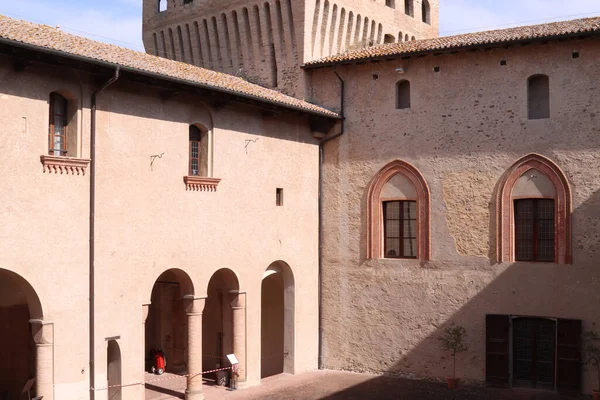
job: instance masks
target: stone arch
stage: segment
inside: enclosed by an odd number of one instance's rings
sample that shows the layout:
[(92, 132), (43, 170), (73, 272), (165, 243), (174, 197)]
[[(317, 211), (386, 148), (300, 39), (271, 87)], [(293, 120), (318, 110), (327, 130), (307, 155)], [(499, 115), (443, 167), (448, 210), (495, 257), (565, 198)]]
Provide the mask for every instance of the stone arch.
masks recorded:
[(166, 367), (166, 372), (179, 373), (186, 369), (186, 357), (188, 349), (187, 324), (186, 310), (195, 296), (194, 286), (191, 279), (187, 273), (180, 269), (173, 268), (163, 272), (154, 282), (147, 306), (147, 319), (145, 319), (145, 344), (144, 349), (147, 371), (151, 368), (153, 361), (150, 354), (153, 349), (158, 349), (164, 352), (169, 361)]
[(263, 275), (261, 290), (261, 378), (281, 373), (295, 374), (295, 279), (291, 267), (285, 261), (275, 261), (267, 268)]
[(53, 354), (53, 325), (44, 321), (45, 317), (39, 297), (30, 283), (22, 276), (12, 271), (0, 269), (0, 324), (3, 328), (3, 346), (0, 350), (0, 358), (6, 361), (0, 365), (0, 395), (5, 395), (9, 398), (18, 398), (26, 382), (31, 378), (35, 378), (35, 394), (50, 400), (54, 399), (54, 375), (52, 358)]
[(383, 217), (382, 192), (386, 183), (396, 175), (400, 174), (407, 178), (414, 187), (416, 192), (417, 210), (417, 259), (424, 261), (430, 260), (430, 191), (426, 181), (422, 174), (410, 163), (400, 160), (396, 160), (389, 163), (378, 172), (373, 179), (367, 193), (367, 258), (383, 258)]
[[(238, 312), (242, 306), (238, 300), (240, 296), (245, 297), (240, 291), (239, 279), (235, 272), (228, 268), (223, 268), (216, 271), (211, 277), (207, 286), (207, 295), (204, 310), (202, 317), (203, 321), (202, 325), (203, 329), (202, 335), (203, 339), (203, 370), (211, 370), (222, 366), (229, 365), (226, 355), (235, 353), (241, 365), (245, 363), (245, 348), (239, 348), (238, 343), (234, 343), (235, 337), (242, 338), (245, 343), (245, 313), (242, 320), (238, 320)], [(245, 365), (239, 366), (245, 370)]]
[(514, 235), (514, 221), (513, 190), (518, 180), (526, 173), (531, 170), (537, 170), (546, 176), (554, 185), (555, 193), (555, 262), (559, 264), (568, 264), (572, 262), (571, 224), (572, 202), (572, 193), (567, 177), (558, 165), (548, 158), (538, 154), (529, 154), (520, 159), (508, 169), (502, 177), (499, 183), (496, 200), (497, 236), (497, 252), (498, 262), (515, 262)]

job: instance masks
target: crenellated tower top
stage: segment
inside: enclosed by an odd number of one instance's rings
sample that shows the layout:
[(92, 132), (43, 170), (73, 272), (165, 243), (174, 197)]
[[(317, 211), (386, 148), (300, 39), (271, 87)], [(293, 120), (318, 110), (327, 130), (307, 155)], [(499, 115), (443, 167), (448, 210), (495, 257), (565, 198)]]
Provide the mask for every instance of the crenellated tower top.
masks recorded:
[(231, 0), (225, 3), (218, 0), (144, 0), (143, 21), (143, 41), (148, 53), (243, 77), (261, 85), (278, 89), (290, 95), (298, 95), (301, 90), (302, 74), (298, 68), (305, 62), (356, 48), (394, 42), (438, 37), (439, 0)]

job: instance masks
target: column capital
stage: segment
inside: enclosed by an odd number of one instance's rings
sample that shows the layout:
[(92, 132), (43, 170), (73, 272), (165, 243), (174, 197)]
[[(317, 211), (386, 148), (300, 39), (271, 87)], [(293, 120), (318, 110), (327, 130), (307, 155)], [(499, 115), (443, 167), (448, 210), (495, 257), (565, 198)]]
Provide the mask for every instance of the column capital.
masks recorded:
[(235, 309), (244, 309), (246, 306), (246, 293), (237, 290), (233, 290), (228, 293), (229, 300), (232, 308)]
[(32, 326), (32, 334), (34, 341), (38, 346), (51, 345), (53, 344), (53, 323), (45, 321), (38, 319), (33, 319), (29, 321)]
[(193, 296), (184, 296), (183, 299), (186, 313), (190, 316), (197, 315), (202, 315), (205, 305), (206, 297), (200, 298), (196, 298)]

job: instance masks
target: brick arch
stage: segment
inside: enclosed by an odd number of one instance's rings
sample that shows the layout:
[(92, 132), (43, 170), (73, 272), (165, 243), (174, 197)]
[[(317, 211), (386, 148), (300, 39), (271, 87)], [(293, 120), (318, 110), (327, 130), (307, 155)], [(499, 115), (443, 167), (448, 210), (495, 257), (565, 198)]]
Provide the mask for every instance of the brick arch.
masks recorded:
[(512, 196), (513, 189), (517, 181), (523, 174), (532, 169), (538, 170), (551, 180), (556, 190), (555, 203), (555, 262), (559, 264), (570, 264), (572, 260), (571, 227), (572, 199), (572, 192), (567, 177), (557, 164), (542, 155), (536, 154), (529, 154), (518, 161), (506, 171), (500, 181), (496, 199), (497, 209), (497, 254), (498, 262), (514, 262), (514, 216)]
[(383, 211), (381, 193), (385, 185), (391, 178), (397, 174), (403, 174), (414, 186), (418, 196), (417, 203), (418, 214), (417, 227), (417, 258), (422, 261), (430, 261), (430, 191), (426, 181), (422, 174), (410, 163), (400, 160), (394, 160), (382, 168), (374, 177), (368, 191), (367, 198), (367, 258), (383, 258)]

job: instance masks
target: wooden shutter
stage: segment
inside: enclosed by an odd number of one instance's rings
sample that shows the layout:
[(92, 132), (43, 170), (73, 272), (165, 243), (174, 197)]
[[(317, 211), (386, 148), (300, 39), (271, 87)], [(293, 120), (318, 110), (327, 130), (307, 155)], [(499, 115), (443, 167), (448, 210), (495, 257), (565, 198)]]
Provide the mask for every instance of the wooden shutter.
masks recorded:
[(486, 315), (486, 382), (488, 386), (499, 387), (509, 387), (509, 349), (510, 319), (508, 315)]
[(569, 320), (559, 319), (557, 327), (557, 390), (564, 392), (581, 392), (582, 368), (582, 322), (579, 320)]

